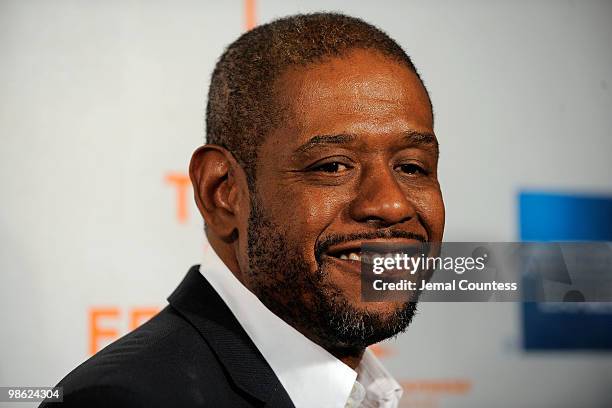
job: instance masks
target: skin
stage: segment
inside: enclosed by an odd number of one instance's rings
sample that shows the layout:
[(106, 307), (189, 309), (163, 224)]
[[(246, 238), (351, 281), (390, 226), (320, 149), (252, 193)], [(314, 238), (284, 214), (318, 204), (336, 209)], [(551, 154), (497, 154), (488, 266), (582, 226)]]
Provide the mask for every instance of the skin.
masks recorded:
[[(354, 50), (341, 57), (287, 70), (276, 82), (279, 103), (286, 108), (286, 116), (259, 148), (256, 172), (256, 189), (258, 201), (270, 219), (282, 229), (285, 239), (291, 243), (313, 274), (320, 267), (315, 256), (317, 244), (332, 236), (349, 237), (353, 234), (370, 234), (400, 231), (430, 242), (441, 242), (444, 228), (444, 205), (437, 176), (438, 150), (433, 128), (433, 118), (427, 94), (417, 76), (402, 64), (372, 50)], [(193, 154), (190, 169), (197, 204), (208, 227), (207, 236), (212, 247), (238, 279), (250, 290), (256, 285), (250, 273), (247, 234), (251, 197), (244, 171), (229, 152), (219, 146), (204, 145)], [(339, 251), (358, 247), (364, 240), (346, 240), (328, 249), (321, 257), (327, 280), (339, 289), (353, 309), (385, 317), (402, 306), (396, 302), (361, 302), (359, 262), (338, 259)], [(307, 323), (295, 328), (353, 368), (358, 366), (364, 347), (353, 348), (322, 341)], [(415, 242), (395, 234), (394, 238), (367, 239), (368, 242)], [(309, 293), (304, 293), (305, 303)]]

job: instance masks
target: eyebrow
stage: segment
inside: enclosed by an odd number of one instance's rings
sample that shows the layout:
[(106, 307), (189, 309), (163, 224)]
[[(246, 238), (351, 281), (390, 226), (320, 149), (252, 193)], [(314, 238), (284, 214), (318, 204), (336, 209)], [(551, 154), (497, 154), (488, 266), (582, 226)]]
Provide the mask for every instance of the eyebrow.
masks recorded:
[(308, 141), (296, 149), (294, 153), (303, 153), (315, 147), (323, 145), (345, 144), (350, 142), (356, 139), (356, 136), (351, 134), (339, 134), (335, 135), (318, 135), (313, 137)]
[[(358, 137), (353, 134), (338, 134), (336, 135), (316, 135), (295, 150), (295, 153), (304, 153), (315, 147), (323, 145), (332, 145), (345, 144), (353, 141)], [(433, 148), (437, 154), (439, 150), (439, 145), (436, 136), (431, 133), (426, 133), (414, 131), (403, 132), (403, 136), (406, 142), (412, 146), (428, 146)]]
[(410, 145), (418, 146), (431, 147), (434, 151), (437, 157), (439, 154), (439, 144), (436, 136), (432, 133), (426, 133), (414, 131), (407, 131), (409, 132), (404, 132), (404, 136)]

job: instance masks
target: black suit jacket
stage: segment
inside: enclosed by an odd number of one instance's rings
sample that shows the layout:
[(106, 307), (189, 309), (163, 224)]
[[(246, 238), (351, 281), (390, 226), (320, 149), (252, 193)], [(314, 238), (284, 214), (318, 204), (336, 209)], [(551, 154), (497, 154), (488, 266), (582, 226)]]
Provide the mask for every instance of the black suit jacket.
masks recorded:
[(162, 311), (145, 324), (103, 349), (67, 375), (58, 385), (64, 388), (64, 404), (43, 402), (42, 407), (225, 407), (294, 407), (289, 397), (270, 367), (226, 305), (202, 275), (197, 265), (190, 269), (183, 281), (168, 299), (169, 303)]

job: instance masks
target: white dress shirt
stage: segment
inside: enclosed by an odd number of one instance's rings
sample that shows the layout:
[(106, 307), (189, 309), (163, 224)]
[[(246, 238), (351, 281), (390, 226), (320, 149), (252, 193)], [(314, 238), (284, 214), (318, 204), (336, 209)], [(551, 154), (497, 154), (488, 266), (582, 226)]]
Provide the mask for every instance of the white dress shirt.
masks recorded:
[(303, 335), (269, 310), (261, 301), (236, 278), (211, 247), (207, 245), (200, 271), (227, 305), (268, 363), (289, 395), (296, 408), (396, 408), (403, 392), (400, 385), (395, 381), (370, 350), (366, 350), (358, 367), (354, 370)]

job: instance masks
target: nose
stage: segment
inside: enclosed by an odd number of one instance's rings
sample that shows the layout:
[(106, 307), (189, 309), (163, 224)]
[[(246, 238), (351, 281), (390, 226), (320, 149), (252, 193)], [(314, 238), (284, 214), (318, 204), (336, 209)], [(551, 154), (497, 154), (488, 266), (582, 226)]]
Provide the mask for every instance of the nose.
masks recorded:
[(350, 206), (350, 214), (353, 219), (359, 222), (364, 222), (372, 224), (377, 224), (377, 227), (382, 228), (402, 223), (408, 221), (416, 215), (416, 211), (414, 206), (398, 183), (392, 172), (393, 170), (386, 166), (378, 166), (362, 174), (361, 182), (356, 195)]

